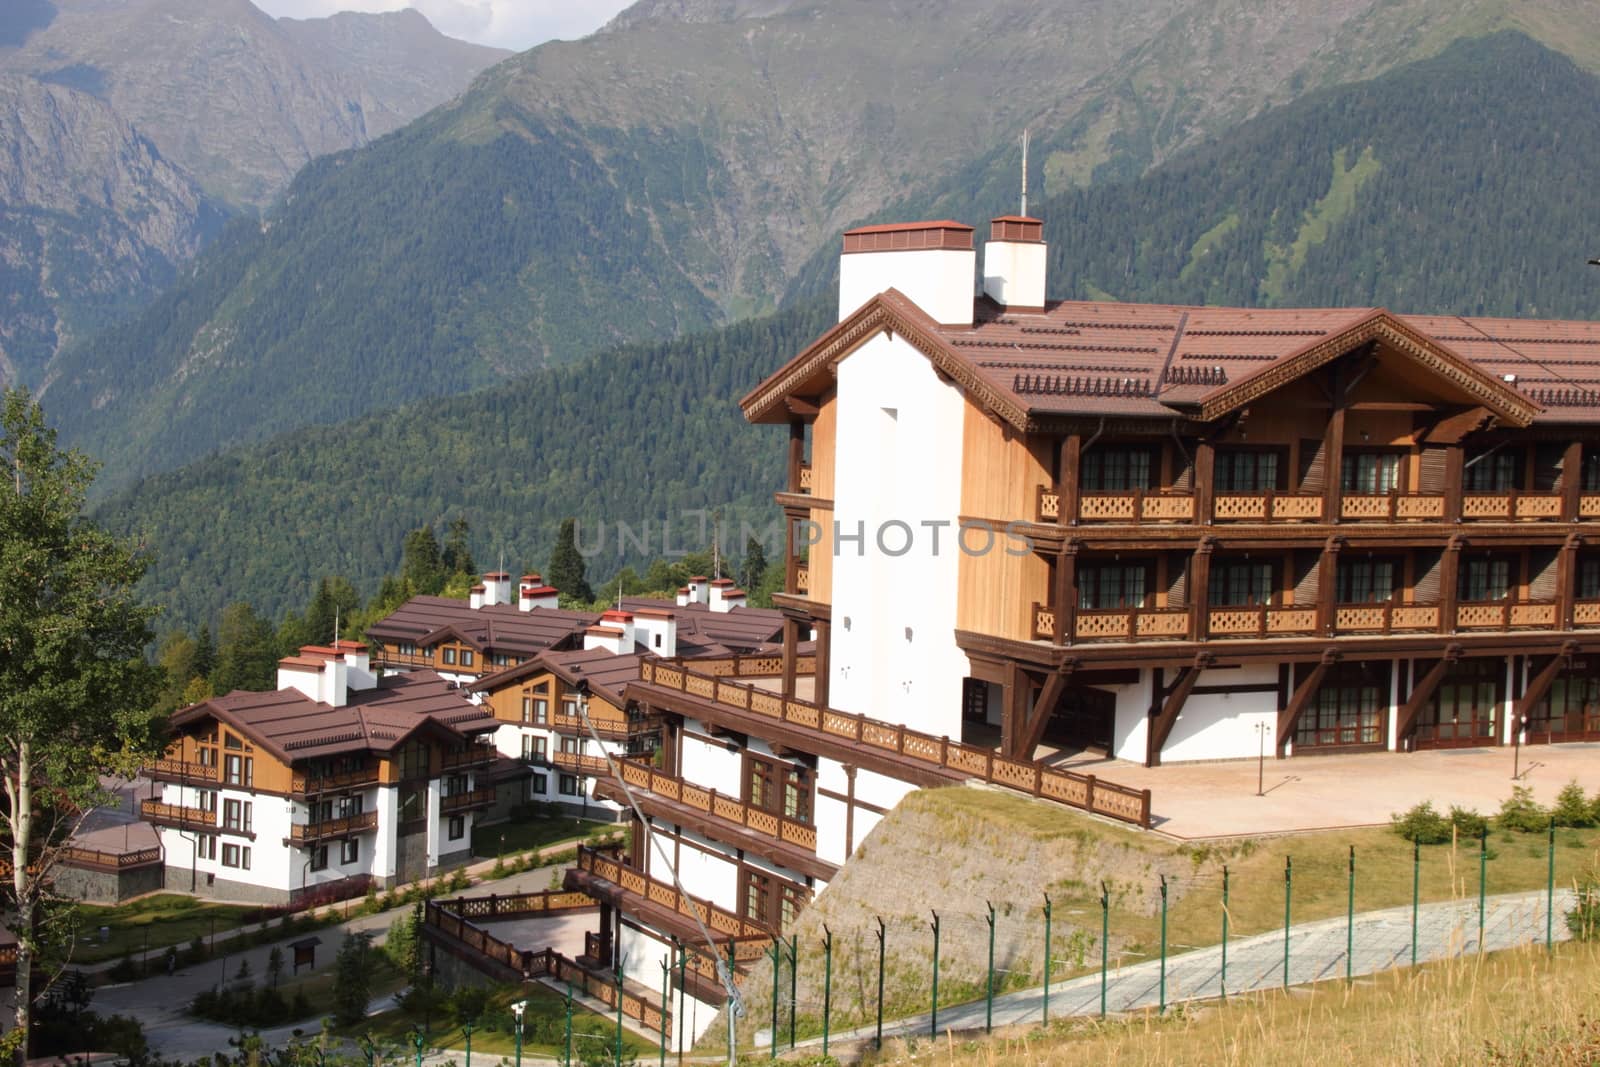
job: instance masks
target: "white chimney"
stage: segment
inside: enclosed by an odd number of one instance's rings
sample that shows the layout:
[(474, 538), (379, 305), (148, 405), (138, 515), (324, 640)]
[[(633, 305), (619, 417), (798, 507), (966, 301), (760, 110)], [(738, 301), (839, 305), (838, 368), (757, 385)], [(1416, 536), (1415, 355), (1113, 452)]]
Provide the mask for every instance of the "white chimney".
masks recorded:
[(690, 578), (688, 587), (688, 604), (704, 604), (709, 602), (709, 579), (704, 576), (695, 576)]
[(518, 608), (521, 612), (528, 612), (539, 608), (554, 609), (559, 608), (559, 591), (553, 587), (543, 584), (538, 575), (524, 576), (519, 588)]
[(320, 680), (322, 665), (320, 661), (314, 661), (297, 657), (286, 657), (278, 662), (277, 683), (277, 690), (282, 691), (292, 689), (297, 690), (312, 700), (320, 700), (321, 685)]
[(676, 602), (677, 606), (682, 607), (687, 606), (691, 601), (691, 589), (687, 585), (679, 589), (677, 593)]
[(479, 584), (472, 587), (469, 594), (469, 606), (471, 610), (479, 610), (484, 606), (485, 600), (485, 585)]
[(484, 592), (483, 606), (489, 607), (511, 603), (511, 583), (510, 574), (503, 572), (493, 572), (484, 575)]
[(349, 685), (349, 668), (342, 655), (336, 655), (325, 659), (321, 673), (321, 692), (318, 699), (333, 707), (341, 707), (346, 705)]
[(840, 321), (846, 318), (871, 299), (889, 288), (897, 289), (941, 325), (972, 325), (974, 281), (976, 265), (972, 227), (947, 220), (863, 227), (845, 232), (840, 267)]
[(1042, 221), (1024, 216), (1002, 216), (992, 220), (990, 238), (984, 249), (983, 292), (995, 303), (1010, 311), (1023, 313), (1044, 311), (1047, 250), (1042, 234)]
[(361, 691), (375, 688), (377, 683), (376, 675), (371, 670), (369, 648), (360, 642), (341, 640), (334, 643), (334, 650), (342, 653), (348, 670), (347, 684), (350, 689)]
[(735, 583), (730, 579), (723, 578), (710, 583), (709, 607), (714, 612), (724, 613), (744, 603), (745, 591), (735, 588)]
[(636, 642), (644, 644), (650, 653), (666, 658), (676, 656), (676, 641), (677, 625), (675, 616), (671, 611), (648, 609), (642, 609), (634, 613), (635, 636)]
[(619, 628), (600, 625), (588, 627), (585, 632), (584, 651), (599, 649), (618, 655), (633, 651), (630, 636)]
[(349, 680), (349, 669), (342, 653), (318, 646), (303, 646), (297, 656), (287, 657), (279, 661), (277, 684), (278, 690), (295, 689), (312, 700), (320, 701), (334, 707), (346, 705)]

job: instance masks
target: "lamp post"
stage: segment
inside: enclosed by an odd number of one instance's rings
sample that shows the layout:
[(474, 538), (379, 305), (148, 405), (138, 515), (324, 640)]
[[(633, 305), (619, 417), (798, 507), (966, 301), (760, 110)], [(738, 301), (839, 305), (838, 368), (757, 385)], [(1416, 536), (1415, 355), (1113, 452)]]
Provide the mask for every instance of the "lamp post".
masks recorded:
[(527, 1004), (525, 1000), (515, 1002), (511, 1006), (515, 1019), (516, 1028), (515, 1039), (515, 1067), (521, 1067), (522, 1055), (523, 1019)]
[(474, 1027), (470, 1021), (463, 1024), (463, 1032), (465, 1040), (465, 1067), (471, 1067), (471, 1038)]
[(1513, 781), (1520, 780), (1520, 751), (1522, 738), (1528, 719), (1527, 715), (1522, 714), (1517, 716), (1514, 722), (1514, 735), (1513, 740), (1514, 758)]
[(1258, 736), (1258, 788), (1256, 796), (1260, 797), (1264, 796), (1264, 764), (1265, 738), (1271, 729), (1270, 725), (1263, 721), (1259, 721), (1254, 725)]
[(423, 1033), (420, 1029), (413, 1027), (411, 1032), (412, 1040), (414, 1045), (416, 1061), (416, 1067), (422, 1067), (423, 1050), (425, 1041), (425, 1037)]

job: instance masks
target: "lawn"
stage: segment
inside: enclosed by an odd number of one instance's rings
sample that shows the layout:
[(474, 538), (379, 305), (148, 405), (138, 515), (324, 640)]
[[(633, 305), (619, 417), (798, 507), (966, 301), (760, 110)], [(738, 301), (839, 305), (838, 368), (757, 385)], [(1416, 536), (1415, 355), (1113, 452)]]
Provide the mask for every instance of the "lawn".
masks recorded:
[[(565, 1032), (565, 998), (540, 985), (498, 987), (488, 992), (488, 1003), (472, 1033), (473, 1054), (512, 1056), (515, 1052), (515, 1031), (510, 1006), (516, 1000), (526, 1000), (522, 1048), (525, 1055), (559, 1058), (563, 1051)], [(369, 1033), (379, 1046), (411, 1048), (414, 1030), (426, 1022), (422, 1015), (396, 1009), (370, 1017), (364, 1025), (345, 1029), (344, 1034), (355, 1039)], [(601, 1017), (574, 1002), (574, 1061), (598, 1047), (614, 1048), (616, 1017)], [(430, 1048), (465, 1050), (466, 1036), (450, 1011), (441, 1007), (432, 1013), (426, 1045)], [(625, 1060), (630, 1052), (642, 1061), (657, 1052), (658, 1043), (643, 1040), (625, 1027), (624, 1032)]]
[[(170, 945), (185, 946), (195, 938), (237, 928), (261, 913), (260, 907), (203, 902), (189, 896), (162, 893), (113, 906), (78, 904), (80, 938), (71, 958), (76, 965), (119, 959), (126, 955), (139, 956), (147, 948), (153, 953)], [(108, 927), (108, 939), (102, 944), (99, 933), (101, 927)]]
[(1066, 1067), (1070, 1064), (1121, 1063), (1161, 1067), (1219, 1067), (1243, 1064), (1260, 1067), (1331, 1063), (1354, 1067), (1403, 1064), (1419, 1067), (1452, 1067), (1465, 1063), (1536, 1067), (1600, 1063), (1600, 1017), (1595, 996), (1600, 987), (1600, 948), (1593, 944), (1565, 944), (1550, 957), (1540, 948), (1515, 950), (1382, 974), (1347, 987), (1343, 982), (1325, 982), (1308, 990), (1280, 991), (1170, 1012), (1164, 1019), (1149, 1012), (1114, 1021), (1074, 1020), (979, 1041), (888, 1042), (881, 1054), (869, 1054), (864, 1063), (985, 1064), (989, 1067)]
[(506, 857), (552, 846), (581, 843), (594, 833), (614, 827), (613, 823), (594, 820), (585, 820), (564, 815), (512, 821), (473, 827), (472, 850), (475, 856), (486, 858)]

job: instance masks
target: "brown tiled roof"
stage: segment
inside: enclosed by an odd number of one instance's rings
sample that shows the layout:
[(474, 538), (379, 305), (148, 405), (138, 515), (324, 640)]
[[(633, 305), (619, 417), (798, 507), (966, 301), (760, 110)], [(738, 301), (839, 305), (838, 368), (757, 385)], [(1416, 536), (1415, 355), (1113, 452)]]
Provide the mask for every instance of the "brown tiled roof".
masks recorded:
[(676, 605), (670, 601), (639, 597), (623, 597), (623, 610), (634, 611), (653, 610), (670, 612), (676, 617), (679, 654), (685, 656), (684, 643), (698, 646), (723, 645), (733, 650), (746, 651), (781, 638), (783, 615), (779, 610), (737, 606), (725, 612), (715, 612), (706, 604)]
[(383, 677), (374, 689), (350, 691), (347, 705), (338, 708), (311, 699), (295, 688), (266, 692), (235, 691), (177, 711), (171, 720), (177, 728), (211, 717), (221, 720), (287, 764), (330, 755), (364, 752), (387, 753), (419, 729), (443, 731), (460, 739), (495, 729), (498, 725), (489, 709), (471, 703), (465, 692), (430, 670)]
[(937, 325), (900, 292), (890, 289), (854, 313), (757, 387), (742, 403), (752, 421), (785, 420), (782, 396), (810, 390), (829, 374), (829, 365), (882, 328), (895, 328), (957, 380), (978, 401), (1020, 428), (1031, 429), (1037, 420), (1063, 416), (1172, 417), (1216, 418), (1343, 352), (1374, 339), (1417, 360), (1511, 424), (1600, 422), (1600, 323), (1395, 314), (1377, 308), (1259, 309), (1063, 301), (1049, 303), (1043, 313), (1013, 313), (980, 298), (972, 326)]
[(548, 672), (553, 673), (569, 685), (576, 685), (582, 680), (588, 680), (593, 690), (600, 692), (607, 701), (620, 708), (624, 703), (623, 689), (630, 682), (639, 678), (639, 661), (647, 654), (638, 652), (618, 655), (604, 649), (547, 651), (517, 666), (505, 669), (479, 679), (468, 687), (472, 691), (481, 692), (494, 691), (532, 676)]
[(523, 612), (514, 603), (473, 609), (467, 601), (435, 596), (415, 596), (382, 620), (368, 627), (368, 636), (385, 641), (409, 641), (422, 645), (453, 635), (480, 650), (527, 656), (573, 641), (600, 618), (599, 613), (567, 611), (555, 608), (538, 608)]

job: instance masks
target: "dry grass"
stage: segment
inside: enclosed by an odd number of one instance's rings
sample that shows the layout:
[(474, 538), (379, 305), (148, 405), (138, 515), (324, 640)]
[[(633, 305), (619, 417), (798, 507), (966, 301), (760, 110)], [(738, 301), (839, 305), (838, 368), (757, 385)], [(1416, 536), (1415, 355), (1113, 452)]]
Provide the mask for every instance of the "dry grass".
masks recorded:
[(1534, 1067), (1576, 1067), (1600, 1063), (1600, 946), (1568, 944), (1549, 957), (1540, 949), (1517, 950), (1385, 974), (1347, 988), (1341, 983), (1327, 983), (1306, 991), (1264, 994), (1159, 1017), (1150, 1014), (1108, 1023), (1072, 1022), (970, 1042), (951, 1037), (913, 1044), (891, 1042), (867, 1063), (980, 1064), (986, 1067), (1052, 1067), (1086, 1063), (1157, 1067), (1269, 1067), (1304, 1064), (1375, 1065)]

